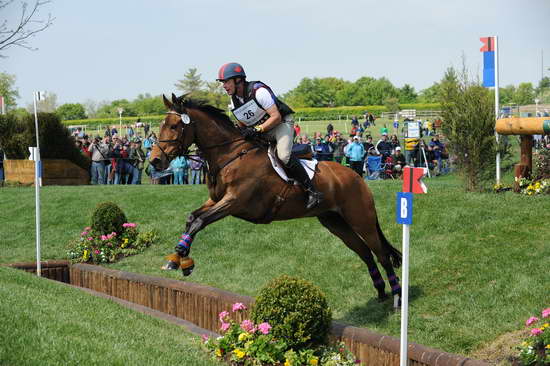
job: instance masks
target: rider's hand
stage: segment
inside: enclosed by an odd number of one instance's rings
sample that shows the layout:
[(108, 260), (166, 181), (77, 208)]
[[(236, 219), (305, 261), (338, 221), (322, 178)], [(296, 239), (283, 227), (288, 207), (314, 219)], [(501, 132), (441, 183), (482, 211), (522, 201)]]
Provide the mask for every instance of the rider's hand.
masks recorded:
[(246, 127), (242, 129), (241, 128), (241, 133), (245, 139), (251, 139), (255, 138), (258, 134), (258, 131), (252, 127)]

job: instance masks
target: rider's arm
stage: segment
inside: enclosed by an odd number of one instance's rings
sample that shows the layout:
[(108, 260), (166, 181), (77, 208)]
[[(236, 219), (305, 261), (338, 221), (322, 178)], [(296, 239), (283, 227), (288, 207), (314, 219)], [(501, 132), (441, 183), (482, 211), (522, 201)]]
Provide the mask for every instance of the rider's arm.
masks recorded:
[(274, 128), (281, 123), (282, 117), (270, 92), (265, 88), (262, 87), (257, 90), (255, 95), (257, 100), (260, 105), (267, 113), (269, 117), (266, 121), (259, 125), (262, 130), (266, 132)]

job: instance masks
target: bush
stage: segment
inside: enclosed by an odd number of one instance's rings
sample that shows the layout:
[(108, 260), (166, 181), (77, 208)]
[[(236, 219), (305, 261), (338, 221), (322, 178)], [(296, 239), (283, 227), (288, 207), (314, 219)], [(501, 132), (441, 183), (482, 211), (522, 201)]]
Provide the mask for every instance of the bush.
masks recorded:
[(106, 202), (98, 204), (92, 215), (92, 223), (91, 227), (93, 232), (102, 235), (107, 235), (113, 232), (118, 234), (122, 233), (124, 229), (123, 225), (127, 222), (126, 216), (122, 210), (113, 202)]
[[(87, 170), (90, 165), (90, 160), (79, 151), (76, 147), (68, 129), (61, 123), (58, 116), (52, 113), (38, 113), (39, 126), (40, 152), (42, 159), (66, 159)], [(8, 159), (25, 159), (29, 157), (29, 152), (28, 147), (32, 146), (36, 146), (36, 139), (34, 115), (29, 114), (21, 118), (11, 113), (6, 115), (0, 115), (0, 144), (3, 148)]]
[(300, 348), (320, 345), (326, 343), (331, 324), (332, 312), (322, 291), (311, 283), (300, 279), (287, 276), (282, 276), (271, 281), (261, 290), (252, 310), (252, 319), (256, 324), (266, 322), (271, 325), (274, 337), (284, 340), (290, 348)]

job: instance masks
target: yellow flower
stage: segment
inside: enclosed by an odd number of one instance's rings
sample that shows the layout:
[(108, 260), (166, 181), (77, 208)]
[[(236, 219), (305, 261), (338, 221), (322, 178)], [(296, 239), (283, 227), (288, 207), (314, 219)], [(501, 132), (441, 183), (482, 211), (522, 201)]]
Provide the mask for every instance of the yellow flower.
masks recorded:
[(236, 349), (232, 352), (237, 356), (237, 358), (241, 359), (247, 354), (244, 352), (240, 349)]
[(314, 365), (314, 366), (318, 365), (318, 360), (317, 358), (313, 358), (311, 359), (310, 359), (309, 363), (310, 365)]
[(222, 351), (219, 347), (217, 350), (216, 348), (215, 355), (218, 357), (222, 357)]
[(550, 349), (550, 344), (547, 344), (545, 348), (548, 349)]
[(83, 254), (83, 260), (86, 261), (88, 259), (89, 255), (89, 251), (87, 250), (85, 250)]
[(249, 335), (246, 333), (244, 332), (240, 334), (238, 338), (239, 341), (243, 341), (247, 339)]
[(520, 344), (524, 347), (526, 347), (528, 345), (527, 342), (525, 342), (525, 341)]
[(291, 366), (292, 364), (290, 360), (286, 359), (284, 365), (285, 366)]

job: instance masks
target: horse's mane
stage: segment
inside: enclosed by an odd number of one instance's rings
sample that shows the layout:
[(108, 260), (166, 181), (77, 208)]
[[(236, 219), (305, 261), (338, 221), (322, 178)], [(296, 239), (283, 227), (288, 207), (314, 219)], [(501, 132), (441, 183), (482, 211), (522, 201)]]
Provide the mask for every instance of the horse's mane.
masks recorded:
[(176, 112), (181, 113), (187, 108), (200, 110), (208, 114), (217, 120), (223, 123), (223, 125), (233, 130), (237, 130), (237, 127), (235, 125), (224, 111), (207, 103), (207, 101), (188, 98), (184, 95), (178, 97), (174, 105)]

